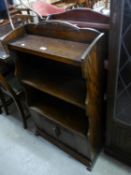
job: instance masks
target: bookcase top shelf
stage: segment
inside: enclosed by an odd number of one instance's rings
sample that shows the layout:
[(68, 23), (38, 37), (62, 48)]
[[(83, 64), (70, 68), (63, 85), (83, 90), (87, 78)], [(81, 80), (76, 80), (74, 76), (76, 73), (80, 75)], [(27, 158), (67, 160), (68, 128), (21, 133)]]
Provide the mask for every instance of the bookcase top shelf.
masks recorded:
[(2, 43), (5, 48), (7, 51), (11, 49), (18, 51), (22, 51), (24, 53), (34, 54), (34, 55), (53, 60), (76, 66), (81, 66), (82, 59), (86, 57), (88, 53), (91, 49), (88, 50), (89, 46), (91, 46), (95, 44), (96, 43), (93, 43), (96, 38), (100, 37), (101, 33), (99, 31), (92, 29), (82, 29), (75, 26), (69, 23), (65, 23), (60, 21), (53, 22), (50, 20), (49, 22), (45, 22), (38, 24), (29, 24), (22, 27), (16, 29), (2, 39)]
[(40, 56), (50, 59), (55, 60), (62, 62), (64, 62), (78, 66), (80, 65), (81, 61), (81, 57), (82, 53), (86, 50), (89, 45), (87, 44), (78, 42), (70, 41), (59, 39), (47, 37), (34, 35), (26, 35), (9, 44), (11, 48), (15, 49), (16, 50), (21, 51), (21, 50), (26, 53), (31, 53)]

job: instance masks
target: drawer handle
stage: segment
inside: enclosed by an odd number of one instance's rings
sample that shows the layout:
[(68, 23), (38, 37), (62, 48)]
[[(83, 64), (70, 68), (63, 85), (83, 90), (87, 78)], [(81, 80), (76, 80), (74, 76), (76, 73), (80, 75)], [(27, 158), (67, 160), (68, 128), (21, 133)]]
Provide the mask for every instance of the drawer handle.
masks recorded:
[(55, 126), (57, 127), (53, 128), (53, 129), (57, 138), (58, 137), (61, 135), (61, 131), (60, 131), (59, 127)]

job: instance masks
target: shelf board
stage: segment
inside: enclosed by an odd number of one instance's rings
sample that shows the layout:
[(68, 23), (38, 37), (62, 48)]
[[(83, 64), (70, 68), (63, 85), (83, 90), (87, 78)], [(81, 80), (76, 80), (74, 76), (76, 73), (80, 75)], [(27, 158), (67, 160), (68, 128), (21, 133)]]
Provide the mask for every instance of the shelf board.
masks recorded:
[(81, 66), (81, 56), (85, 50), (86, 50), (89, 45), (88, 44), (76, 42), (65, 40), (54, 38), (46, 37), (42, 36), (30, 35), (26, 35), (21, 38), (17, 39), (17, 41), (13, 41), (13, 42), (9, 44), (9, 48), (10, 47), (13, 49), (27, 53), (29, 53), (46, 58), (57, 61), (76, 66)]
[(38, 102), (36, 99), (36, 103), (30, 106), (30, 109), (33, 110), (38, 113), (42, 116), (59, 125), (71, 131), (72, 132), (79, 134), (81, 136), (85, 136), (86, 132), (87, 134), (88, 120), (86, 114), (85, 116), (85, 111), (77, 108), (75, 106), (75, 108), (67, 104), (65, 105), (63, 105), (63, 103), (51, 100), (50, 98), (48, 99), (45, 98), (44, 100), (40, 100), (39, 98)]
[[(58, 75), (45, 73), (31, 72), (30, 70), (30, 75), (28, 74), (25, 79), (24, 77), (22, 80), (23, 83), (28, 85), (41, 91), (58, 98), (74, 105), (83, 109), (85, 109), (85, 101), (86, 89), (86, 85), (84, 81), (78, 78), (74, 78), (70, 76), (65, 76), (61, 74)], [(40, 76), (37, 76), (38, 75)]]

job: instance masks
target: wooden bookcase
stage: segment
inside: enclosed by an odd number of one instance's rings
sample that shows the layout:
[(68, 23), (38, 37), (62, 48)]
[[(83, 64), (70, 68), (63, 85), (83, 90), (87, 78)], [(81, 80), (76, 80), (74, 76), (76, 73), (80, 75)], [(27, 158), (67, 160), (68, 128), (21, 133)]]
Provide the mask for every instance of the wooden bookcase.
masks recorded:
[(36, 125), (37, 134), (38, 133), (43, 136), (88, 166), (90, 169), (102, 145), (103, 132), (102, 128), (103, 114), (103, 83), (104, 85), (103, 75), (105, 51), (104, 46), (104, 34), (92, 29), (81, 29), (70, 24), (69, 23), (48, 21), (42, 24), (29, 24), (14, 31), (9, 35), (4, 38), (2, 42), (6, 50), (10, 52), (16, 61), (16, 75), (23, 84), (26, 90), (28, 103), (31, 113)]

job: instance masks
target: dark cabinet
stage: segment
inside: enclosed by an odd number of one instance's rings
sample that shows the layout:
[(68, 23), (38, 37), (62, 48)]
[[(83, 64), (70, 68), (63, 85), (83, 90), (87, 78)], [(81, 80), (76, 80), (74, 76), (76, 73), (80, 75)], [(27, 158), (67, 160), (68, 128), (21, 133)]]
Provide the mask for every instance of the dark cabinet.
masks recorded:
[(111, 25), (109, 53), (109, 57), (108, 92), (108, 96), (107, 115), (108, 117), (107, 122), (106, 145), (106, 152), (130, 164), (131, 166), (131, 0), (112, 0), (111, 19), (112, 23)]

